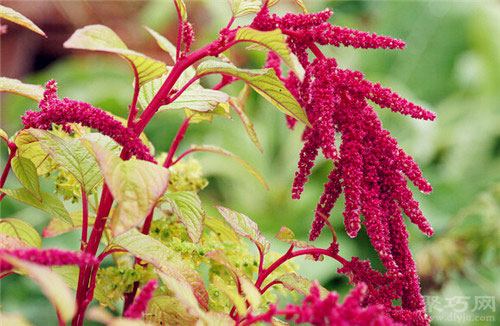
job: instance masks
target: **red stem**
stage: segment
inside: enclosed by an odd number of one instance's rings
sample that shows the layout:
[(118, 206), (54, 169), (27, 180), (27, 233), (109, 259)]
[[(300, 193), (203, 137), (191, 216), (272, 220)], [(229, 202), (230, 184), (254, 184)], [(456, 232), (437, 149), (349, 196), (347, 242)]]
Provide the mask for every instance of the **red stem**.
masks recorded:
[[(0, 188), (3, 188), (4, 185), (8, 176), (9, 172), (11, 168), (11, 162), (17, 151), (17, 146), (13, 143), (8, 143), (8, 145), (11, 151), (10, 152), (8, 160), (1, 177), (0, 180)], [(0, 194), (0, 201), (5, 197), (5, 193)]]
[(81, 186), (82, 200), (82, 228), (81, 247), (82, 252), (87, 244), (88, 221), (88, 199), (87, 194), (83, 186)]
[(136, 67), (134, 66), (136, 65), (131, 65), (133, 69), (135, 78), (134, 88), (134, 92), (132, 102), (129, 109), (130, 109), (127, 124), (128, 127), (133, 127), (136, 119), (137, 117), (138, 110), (137, 109), (137, 102), (140, 89), (138, 72)]
[(190, 117), (189, 117), (184, 120), (177, 133), (174, 139), (167, 155), (167, 157), (163, 165), (166, 169), (173, 165), (172, 161), (175, 153), (178, 147), (184, 136), (189, 125)]

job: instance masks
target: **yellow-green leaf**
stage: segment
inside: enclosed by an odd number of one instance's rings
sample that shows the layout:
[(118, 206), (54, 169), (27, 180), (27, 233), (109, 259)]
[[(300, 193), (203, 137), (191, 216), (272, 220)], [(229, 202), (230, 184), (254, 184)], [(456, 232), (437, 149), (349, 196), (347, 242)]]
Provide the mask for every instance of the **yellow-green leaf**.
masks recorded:
[(203, 225), (205, 217), (205, 212), (203, 211), (201, 199), (199, 197), (195, 192), (185, 191), (175, 192), (165, 194), (163, 197), (171, 206), (173, 213), (177, 215), (186, 228), (189, 238), (195, 243), (200, 241), (203, 230)]
[(287, 66), (291, 69), (293, 69), (293, 64), (290, 57), (291, 52), (286, 43), (286, 39), (279, 28), (271, 31), (261, 31), (253, 29), (249, 27), (243, 27), (238, 30), (235, 37), (235, 41), (246, 41), (254, 43), (264, 47), (274, 52), (281, 57)]
[(141, 223), (154, 207), (156, 203), (166, 190), (168, 185), (169, 175), (169, 171), (165, 168), (150, 162), (134, 159), (123, 161), (120, 157), (105, 149), (95, 144), (92, 146), (106, 183), (118, 205), (115, 207), (111, 223), (111, 228), (114, 236), (118, 235)]
[(11, 256), (3, 254), (1, 258), (6, 260), (18, 270), (28, 275), (33, 281), (39, 285), (45, 295), (56, 309), (59, 316), (66, 322), (70, 321), (76, 312), (76, 305), (73, 292), (69, 289), (61, 278), (48, 267), (21, 260)]
[(249, 279), (245, 277), (239, 277), (240, 282), (242, 290), (245, 295), (245, 297), (254, 311), (258, 309), (260, 306), (262, 302), (262, 295), (253, 282)]
[(234, 18), (240, 17), (245, 15), (259, 12), (260, 8), (261, 8), (262, 2), (261, 0), (229, 0), (229, 2), (233, 16)]
[(2, 129), (0, 129), (0, 138), (3, 138), (7, 143), (9, 140), (7, 133)]
[(214, 60), (210, 60), (201, 63), (197, 69), (197, 74), (201, 76), (211, 74), (221, 74), (230, 75), (239, 78), (247, 83), (262, 96), (272, 104), (279, 110), (286, 114), (291, 116), (309, 126), (310, 126), (307, 116), (304, 110), (293, 96), (279, 79), (276, 75), (274, 69), (240, 69), (231, 64)]
[(26, 158), (22, 157), (14, 157), (12, 160), (12, 169), (14, 173), (22, 185), (40, 201), (42, 200), (41, 196), (41, 192), (36, 168), (32, 161)]
[(123, 58), (131, 65), (139, 85), (140, 86), (147, 82), (159, 77), (167, 72), (167, 68), (165, 63), (150, 58), (143, 54), (128, 49), (118, 35), (109, 28), (103, 25), (89, 25), (76, 31), (64, 44), (64, 48), (80, 49), (105, 52), (117, 54)]
[(197, 320), (197, 317), (188, 314), (185, 307), (174, 297), (166, 295), (159, 295), (152, 298), (148, 304), (146, 312), (144, 315), (145, 321), (154, 323), (155, 325), (172, 326), (193, 326)]
[(222, 220), (216, 218), (210, 217), (206, 217), (205, 220), (205, 225), (215, 232), (219, 238), (222, 242), (227, 241), (235, 242), (239, 242), (239, 239), (236, 233), (230, 228), (226, 226)]
[(121, 247), (140, 259), (149, 263), (158, 268), (160, 272), (166, 274), (180, 282), (185, 282), (193, 289), (195, 297), (203, 307), (208, 307), (208, 293), (204, 284), (199, 274), (187, 264), (183, 261), (177, 252), (149, 236), (141, 233), (135, 229), (131, 230), (113, 239), (112, 243)]
[(19, 80), (5, 77), (0, 77), (0, 92), (7, 92), (23, 96), (31, 99), (38, 102), (43, 98), (44, 89), (41, 85), (36, 85), (23, 83)]
[[(288, 273), (280, 275), (276, 280), (281, 282), (285, 287), (291, 291), (295, 291), (301, 294), (305, 294), (306, 295), (310, 294), (310, 289), (313, 284), (313, 281), (297, 274), (293, 272), (292, 273)], [(322, 286), (318, 285), (319, 287), (320, 295), (323, 300), (330, 292)]]
[(23, 15), (16, 11), (8, 7), (7, 7), (0, 5), (0, 18), (2, 18), (8, 20), (25, 27), (45, 37), (47, 37), (43, 31), (29, 19)]
[(261, 182), (266, 189), (269, 189), (269, 187), (261, 175), (251, 166), (244, 160), (230, 152), (215, 146), (207, 145), (193, 145), (189, 148), (194, 151), (203, 151), (215, 153), (224, 155), (233, 159), (242, 165), (248, 170), (256, 177), (259, 182)]
[(34, 247), (41, 248), (42, 244), (41, 238), (38, 232), (28, 223), (20, 219), (14, 218), (6, 218), (0, 220), (0, 233), (11, 236), (20, 240), (29, 245)]
[(292, 244), (296, 247), (301, 248), (313, 248), (315, 247), (311, 245), (304, 241), (300, 241), (295, 239), (295, 236), (292, 230), (285, 226), (282, 226), (275, 238), (287, 243)]
[(43, 150), (38, 140), (28, 132), (30, 129), (26, 130), (21, 130), (16, 136), (14, 141), (18, 149), (18, 156), (26, 158), (32, 161), (37, 168), (38, 175), (43, 175), (53, 170), (57, 165), (53, 158)]
[(174, 0), (175, 2), (176, 8), (180, 16), (182, 21), (187, 21), (187, 13), (186, 6), (183, 0)]
[(249, 239), (257, 245), (263, 253), (268, 253), (270, 246), (270, 242), (263, 236), (258, 227), (258, 225), (247, 216), (243, 214), (227, 208), (219, 206), (215, 206), (219, 212), (224, 218), (231, 226), (235, 232)]
[(231, 301), (239, 315), (241, 316), (246, 314), (247, 310), (244, 298), (240, 295), (235, 287), (227, 284), (217, 275), (214, 275), (213, 280), (210, 282), (218, 289)]
[(71, 219), (69, 215), (62, 202), (55, 196), (49, 193), (42, 191), (41, 192), (42, 201), (41, 202), (35, 197), (25, 188), (20, 188), (18, 189), (0, 189), (0, 191), (4, 193), (8, 196), (19, 201), (44, 211), (50, 215), (61, 219), (68, 222), (68, 223), (72, 223)]
[[(82, 211), (75, 211), (70, 213), (70, 217), (73, 225), (71, 225), (56, 218), (50, 220), (50, 221), (46, 228), (43, 230), (42, 235), (44, 238), (49, 237), (53, 237), (73, 231), (82, 227), (83, 216)], [(94, 224), (95, 218), (90, 216), (88, 220), (88, 225), (91, 226)]]
[(255, 132), (253, 124), (248, 117), (245, 112), (245, 108), (243, 102), (238, 98), (236, 98), (232, 97), (229, 102), (233, 108), (237, 113), (244, 126), (247, 133), (251, 140), (257, 147), (262, 153), (264, 151), (263, 150), (258, 139), (256, 132)]

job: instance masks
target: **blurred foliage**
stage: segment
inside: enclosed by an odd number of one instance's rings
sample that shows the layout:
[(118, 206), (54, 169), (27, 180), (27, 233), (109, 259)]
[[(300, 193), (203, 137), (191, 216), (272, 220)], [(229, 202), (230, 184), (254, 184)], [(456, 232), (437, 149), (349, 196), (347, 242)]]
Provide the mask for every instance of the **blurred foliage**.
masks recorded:
[[(412, 120), (384, 110), (378, 110), (385, 127), (396, 137), (403, 148), (414, 157), (435, 189), (431, 195), (416, 194), (424, 213), (437, 231), (434, 237), (426, 239), (413, 225), (409, 225), (411, 245), (418, 257), (419, 268), (423, 277), (423, 292), (447, 298), (458, 296), (497, 296), (495, 320), (500, 320), (499, 244), (500, 114), (500, 10), (498, 2), (460, 1), (434, 2), (430, 1), (316, 1), (305, 1), (311, 13), (329, 6), (336, 13), (330, 21), (334, 24), (401, 38), (409, 44), (404, 51), (363, 50), (348, 48), (324, 50), (330, 55), (334, 55), (341, 66), (362, 71), (371, 80), (393, 89), (403, 96), (436, 112), (439, 118), (433, 123)], [(290, 200), (290, 190), (300, 148), (300, 130), (288, 131), (282, 115), (252, 93), (247, 109), (264, 150), (262, 155), (248, 138), (237, 116), (230, 120), (215, 117), (213, 123), (191, 125), (178, 153), (186, 150), (191, 143), (218, 145), (244, 158), (262, 174), (272, 189), (267, 192), (246, 170), (227, 158), (207, 153), (193, 154), (201, 162), (204, 175), (210, 183), (200, 194), (208, 214), (215, 214), (214, 204), (230, 207), (253, 218), (268, 235), (275, 235), (284, 223), (293, 230), (299, 239), (305, 239), (331, 163), (319, 159), (300, 202)], [(124, 117), (132, 95), (132, 77), (124, 63), (110, 55), (76, 55), (62, 58), (43, 70), (22, 78), (26, 82), (43, 84), (53, 78), (59, 82), (61, 96), (86, 101)], [(229, 8), (224, 1), (188, 1), (188, 11), (197, 36), (196, 47), (210, 41), (227, 22)], [(41, 299), (30, 282), (13, 277), (2, 281), (1, 294), (16, 290), (18, 294), (15, 301), (4, 304), (6, 311), (16, 306), (29, 306), (24, 314), (44, 326), (53, 312), (42, 311)], [(161, 112), (148, 126), (146, 133), (158, 152), (167, 150), (182, 120), (181, 112)], [(137, 17), (137, 29), (144, 24), (161, 31), (175, 30), (177, 21), (170, 1), (149, 1)], [(352, 240), (345, 235), (341, 214), (343, 207), (341, 200), (332, 215), (343, 255), (369, 258), (377, 265), (377, 259), (364, 233)], [(344, 291), (346, 280), (335, 275), (337, 264), (329, 261), (320, 263), (298, 260), (303, 275), (318, 279), (330, 289)], [(35, 108), (34, 102), (6, 94), (2, 100), (2, 128), (10, 134), (21, 127), (19, 116), (27, 109)], [(6, 198), (2, 204), (2, 217), (19, 217), (28, 220), (40, 230), (48, 223), (48, 217)], [(244, 47), (231, 50), (230, 56), (241, 67), (261, 67), (265, 56), (257, 50), (244, 57)], [(67, 247), (79, 242), (70, 234), (51, 241), (44, 240), (44, 246), (59, 245)], [(275, 12), (300, 11), (291, 1), (282, 1)], [(228, 93), (237, 94), (243, 85), (239, 82), (228, 87)], [(463, 325), (494, 325), (487, 322), (464, 322)], [(207, 86), (215, 84), (218, 80), (208, 78), (202, 81)], [(272, 243), (276, 250), (285, 249), (281, 243)], [(456, 325), (435, 320), (432, 325)], [(2, 142), (0, 150), (3, 159), (7, 151)], [(316, 245), (327, 244), (330, 239), (320, 239)], [(240, 25), (250, 19), (242, 16)], [(143, 38), (153, 44), (144, 31)]]

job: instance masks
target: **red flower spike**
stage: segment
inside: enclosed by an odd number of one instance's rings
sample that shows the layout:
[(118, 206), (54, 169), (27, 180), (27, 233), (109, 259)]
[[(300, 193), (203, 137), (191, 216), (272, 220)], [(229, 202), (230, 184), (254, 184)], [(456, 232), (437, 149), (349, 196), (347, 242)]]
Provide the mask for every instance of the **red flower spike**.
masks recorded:
[(153, 293), (158, 286), (158, 279), (153, 279), (146, 284), (142, 289), (138, 296), (137, 296), (132, 304), (127, 310), (124, 315), (124, 317), (135, 319), (140, 319), (147, 308), (148, 303), (153, 297)]

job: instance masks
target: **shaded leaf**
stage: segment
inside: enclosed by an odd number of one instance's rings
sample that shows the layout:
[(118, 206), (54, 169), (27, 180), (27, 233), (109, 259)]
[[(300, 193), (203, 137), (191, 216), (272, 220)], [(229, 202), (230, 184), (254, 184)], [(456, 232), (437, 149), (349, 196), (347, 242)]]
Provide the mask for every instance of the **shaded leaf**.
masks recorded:
[[(0, 220), (0, 233), (6, 235), (11, 236), (29, 245), (34, 247), (41, 248), (42, 244), (41, 238), (38, 232), (28, 223), (20, 219), (14, 218), (6, 218)], [(61, 223), (68, 224), (63, 222)]]
[(261, 175), (251, 166), (244, 160), (230, 152), (218, 147), (209, 145), (193, 145), (189, 148), (194, 151), (203, 151), (221, 154), (231, 158), (235, 160), (242, 165), (248, 170), (256, 177), (258, 181), (262, 183), (266, 189), (269, 189), (269, 187)]
[(0, 18), (2, 18), (8, 20), (25, 27), (45, 37), (47, 37), (45, 33), (36, 25), (29, 19), (23, 15), (16, 11), (8, 7), (7, 7), (0, 5)]
[(63, 44), (64, 48), (80, 49), (105, 52), (118, 54), (128, 62), (132, 68), (140, 86), (149, 81), (159, 77), (167, 72), (165, 63), (155, 60), (135, 51), (129, 50), (120, 38), (108, 27), (101, 25), (89, 25), (74, 32), (72, 36)]
[(255, 132), (253, 124), (245, 113), (245, 110), (243, 102), (240, 99), (236, 98), (231, 98), (230, 103), (233, 108), (237, 113), (244, 126), (247, 133), (251, 140), (257, 147), (262, 153), (264, 151), (263, 150), (258, 139), (256, 132)]
[(5, 77), (0, 77), (0, 92), (7, 92), (23, 96), (31, 99), (38, 102), (43, 99), (44, 88), (39, 85), (28, 84), (24, 83), (19, 80)]
[(262, 96), (272, 104), (279, 110), (286, 114), (291, 116), (309, 126), (310, 126), (306, 113), (294, 97), (283, 84), (276, 75), (274, 69), (240, 69), (231, 64), (218, 61), (210, 60), (201, 63), (197, 69), (198, 75), (206, 75), (215, 73), (233, 76), (239, 78), (247, 83)]
[[(73, 225), (71, 225), (56, 218), (50, 220), (50, 221), (46, 228), (43, 230), (42, 235), (44, 237), (53, 237), (73, 231), (78, 229), (82, 227), (83, 216), (82, 211), (76, 211), (70, 213), (70, 217)], [(90, 216), (88, 220), (88, 225), (91, 226), (94, 224), (95, 218)]]
[(154, 30), (146, 26), (143, 27), (153, 36), (153, 37), (156, 41), (159, 47), (163, 50), (168, 53), (171, 58), (175, 63), (176, 59), (176, 46), (171, 43), (168, 39)]
[(210, 217), (206, 217), (205, 220), (205, 225), (215, 232), (221, 241), (225, 242), (223, 241), (239, 242), (239, 239), (237, 234), (230, 228), (226, 226), (222, 220), (215, 218)]
[(189, 238), (195, 243), (200, 241), (203, 230), (203, 226), (205, 215), (205, 213), (202, 208), (202, 203), (198, 195), (194, 192), (187, 191), (168, 193), (163, 196), (163, 199), (167, 200), (171, 206), (173, 211), (179, 218), (186, 228)]
[(145, 315), (145, 321), (155, 323), (155, 325), (172, 326), (190, 326), (196, 323), (197, 317), (188, 314), (185, 307), (176, 298), (165, 295), (154, 296), (149, 302)]
[(57, 310), (59, 316), (66, 322), (72, 319), (76, 311), (76, 305), (73, 293), (66, 285), (62, 279), (48, 267), (20, 260), (14, 257), (3, 254), (1, 257), (23, 273), (27, 274), (33, 281), (39, 285), (45, 295)]
[[(313, 283), (313, 281), (299, 275), (295, 273), (287, 273), (281, 275), (275, 279), (281, 282), (285, 288), (289, 289), (289, 290), (298, 292), (298, 293), (307, 295), (310, 294), (310, 289)], [(323, 300), (330, 292), (323, 287), (319, 285), (320, 295)]]
[(71, 224), (71, 219), (69, 215), (62, 202), (55, 196), (49, 193), (42, 191), (41, 192), (42, 201), (41, 202), (28, 191), (24, 188), (17, 189), (0, 189), (0, 191), (4, 193), (8, 196), (19, 201), (44, 211), (50, 215), (61, 219)]
[(134, 159), (124, 161), (119, 157), (111, 152), (95, 144), (92, 147), (96, 155), (98, 162), (107, 184), (114, 198), (118, 203), (114, 211), (111, 223), (111, 228), (114, 236), (120, 234), (141, 223), (154, 207), (158, 199), (163, 195), (168, 185), (169, 171), (163, 167), (150, 162)]
[(247, 216), (230, 209), (223, 207), (219, 206), (215, 206), (227, 222), (231, 225), (235, 232), (249, 239), (253, 242), (260, 248), (263, 253), (268, 253), (270, 246), (270, 242), (263, 236), (258, 227), (258, 225)]
[(185, 282), (192, 287), (198, 302), (204, 307), (208, 307), (208, 293), (202, 280), (198, 273), (185, 263), (181, 258), (178, 253), (166, 246), (161, 242), (141, 233), (135, 229), (131, 230), (113, 239), (112, 243), (118, 245), (135, 256), (151, 264), (157, 268), (163, 273), (181, 282)]
[(13, 171), (16, 176), (22, 185), (36, 198), (40, 201), (42, 200), (41, 196), (41, 192), (36, 168), (32, 161), (23, 157), (14, 157), (11, 162)]

